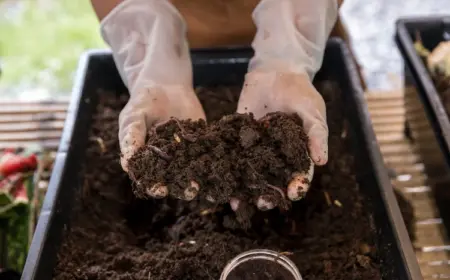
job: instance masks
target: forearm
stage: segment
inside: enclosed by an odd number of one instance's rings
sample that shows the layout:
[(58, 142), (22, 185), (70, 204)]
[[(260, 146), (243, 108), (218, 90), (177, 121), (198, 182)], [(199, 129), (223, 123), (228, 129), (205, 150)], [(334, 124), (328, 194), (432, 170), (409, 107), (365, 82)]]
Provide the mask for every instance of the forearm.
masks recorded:
[(101, 23), (101, 32), (105, 41), (112, 49), (114, 60), (124, 82), (131, 92), (157, 85), (192, 85), (192, 69), (188, 44), (186, 38), (186, 27), (182, 17), (169, 1), (161, 0), (125, 0), (105, 16)]
[(100, 21), (104, 19), (103, 18), (119, 4), (125, 0), (91, 0), (92, 5), (95, 12)]
[(250, 64), (250, 70), (256, 70), (263, 71), (280, 69), (296, 73), (307, 73), (312, 79), (322, 63), (322, 58), (326, 42), (338, 16), (338, 0), (262, 0), (254, 12), (253, 17), (258, 30), (252, 45), (255, 50), (255, 55)]

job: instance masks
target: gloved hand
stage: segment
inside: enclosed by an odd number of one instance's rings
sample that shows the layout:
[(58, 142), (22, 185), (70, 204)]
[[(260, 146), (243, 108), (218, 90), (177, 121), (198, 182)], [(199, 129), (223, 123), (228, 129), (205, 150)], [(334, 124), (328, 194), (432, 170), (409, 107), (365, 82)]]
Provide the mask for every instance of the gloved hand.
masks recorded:
[[(308, 190), (313, 175), (314, 165), (324, 165), (328, 159), (328, 130), (326, 122), (326, 110), (324, 101), (311, 82), (322, 63), (326, 41), (338, 17), (338, 6), (336, 0), (262, 0), (253, 13), (253, 18), (257, 28), (257, 33), (252, 45), (256, 53), (250, 62), (244, 85), (238, 105), (238, 113), (244, 113), (253, 112), (256, 118), (263, 117), (266, 113), (279, 111), (289, 113), (296, 113), (302, 118), (305, 131), (309, 137), (309, 149), (312, 162), (309, 172), (293, 174), (293, 178), (288, 187), (287, 194), (291, 200), (301, 199), (303, 194)], [(277, 206), (260, 198), (257, 203), (259, 208), (270, 209)], [(233, 200), (232, 205), (233, 209), (237, 209), (238, 201)]]
[[(119, 138), (122, 155), (121, 160), (122, 166), (127, 172), (127, 162), (140, 146), (145, 145), (146, 135), (152, 127), (173, 117), (181, 119), (188, 119), (197, 120), (201, 118), (205, 119), (205, 115), (201, 105), (193, 90), (192, 79), (192, 69), (188, 44), (186, 38), (186, 26), (181, 16), (168, 0), (127, 0), (120, 4), (110, 12), (101, 23), (102, 36), (111, 47), (116, 65), (124, 82), (130, 91), (130, 100), (122, 111), (119, 118)], [(167, 187), (161, 185), (150, 189), (155, 197), (165, 197), (168, 193)]]

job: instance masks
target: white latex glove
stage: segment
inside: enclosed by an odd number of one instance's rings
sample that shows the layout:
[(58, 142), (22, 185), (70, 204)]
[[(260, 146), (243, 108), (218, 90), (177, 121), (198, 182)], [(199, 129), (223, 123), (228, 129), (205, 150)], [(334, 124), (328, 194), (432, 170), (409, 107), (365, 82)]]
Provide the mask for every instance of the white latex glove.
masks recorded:
[[(186, 26), (181, 16), (168, 0), (126, 0), (117, 6), (101, 23), (102, 36), (111, 47), (116, 65), (124, 82), (130, 91), (130, 100), (122, 111), (119, 118), (119, 137), (122, 156), (121, 161), (123, 169), (127, 172), (127, 162), (140, 146), (145, 145), (146, 135), (152, 127), (173, 117), (181, 119), (189, 119), (197, 120), (205, 117), (202, 107), (193, 89), (192, 80), (192, 69), (189, 50), (186, 37)], [(161, 185), (157, 187), (150, 187), (153, 196), (162, 197), (168, 194), (167, 187)]]
[[(238, 113), (253, 112), (256, 118), (263, 117), (266, 113), (279, 111), (289, 113), (296, 113), (302, 118), (305, 131), (309, 137), (309, 148), (312, 161), (309, 171), (304, 173), (295, 173), (291, 182), (288, 187), (287, 194), (291, 200), (298, 200), (302, 198), (308, 189), (313, 175), (314, 165), (324, 165), (328, 159), (328, 129), (326, 121), (326, 110), (324, 100), (312, 84), (312, 80), (321, 66), (327, 39), (337, 19), (338, 13), (338, 5), (336, 0), (262, 0), (253, 13), (253, 18), (257, 28), (257, 33), (252, 45), (255, 53), (249, 65), (249, 69), (238, 105)], [(260, 208), (270, 209), (276, 206), (260, 198), (257, 204)], [(237, 208), (237, 201), (232, 201), (233, 209)]]

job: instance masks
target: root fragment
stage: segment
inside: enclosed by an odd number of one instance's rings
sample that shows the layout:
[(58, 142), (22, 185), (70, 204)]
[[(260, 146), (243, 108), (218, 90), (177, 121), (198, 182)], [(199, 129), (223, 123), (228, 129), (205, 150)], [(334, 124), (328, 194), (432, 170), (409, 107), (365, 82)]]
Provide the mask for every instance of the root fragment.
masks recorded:
[(178, 119), (173, 118), (177, 124), (180, 130), (180, 134), (182, 138), (190, 142), (195, 142), (196, 140), (193, 136), (187, 133), (181, 123)]
[(103, 154), (108, 151), (107, 150), (106, 147), (102, 138), (98, 137), (91, 137), (90, 140), (95, 141), (99, 144), (101, 151), (102, 155)]
[(168, 154), (164, 152), (160, 149), (152, 145), (148, 145), (150, 149), (160, 157), (165, 160), (167, 161), (171, 161), (172, 159), (172, 157), (168, 155)]

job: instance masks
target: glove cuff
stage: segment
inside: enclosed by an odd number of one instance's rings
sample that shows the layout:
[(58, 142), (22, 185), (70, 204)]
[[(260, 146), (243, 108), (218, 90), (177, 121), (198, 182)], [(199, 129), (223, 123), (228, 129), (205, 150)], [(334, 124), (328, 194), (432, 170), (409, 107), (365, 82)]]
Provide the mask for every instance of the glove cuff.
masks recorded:
[(253, 19), (257, 28), (257, 32), (254, 40), (252, 44), (255, 54), (249, 65), (249, 71), (268, 71), (272, 70), (284, 72), (307, 73), (311, 80), (312, 80), (322, 64), (324, 50), (326, 42), (337, 19), (338, 13), (338, 6), (336, 0), (262, 0), (253, 13)]
[(158, 85), (177, 84), (186, 85), (192, 83), (192, 72), (186, 33), (186, 25), (181, 15), (173, 5), (167, 0), (125, 0), (113, 9), (101, 22), (101, 34), (106, 43), (111, 47), (116, 65), (124, 82), (132, 93), (138, 89)]

